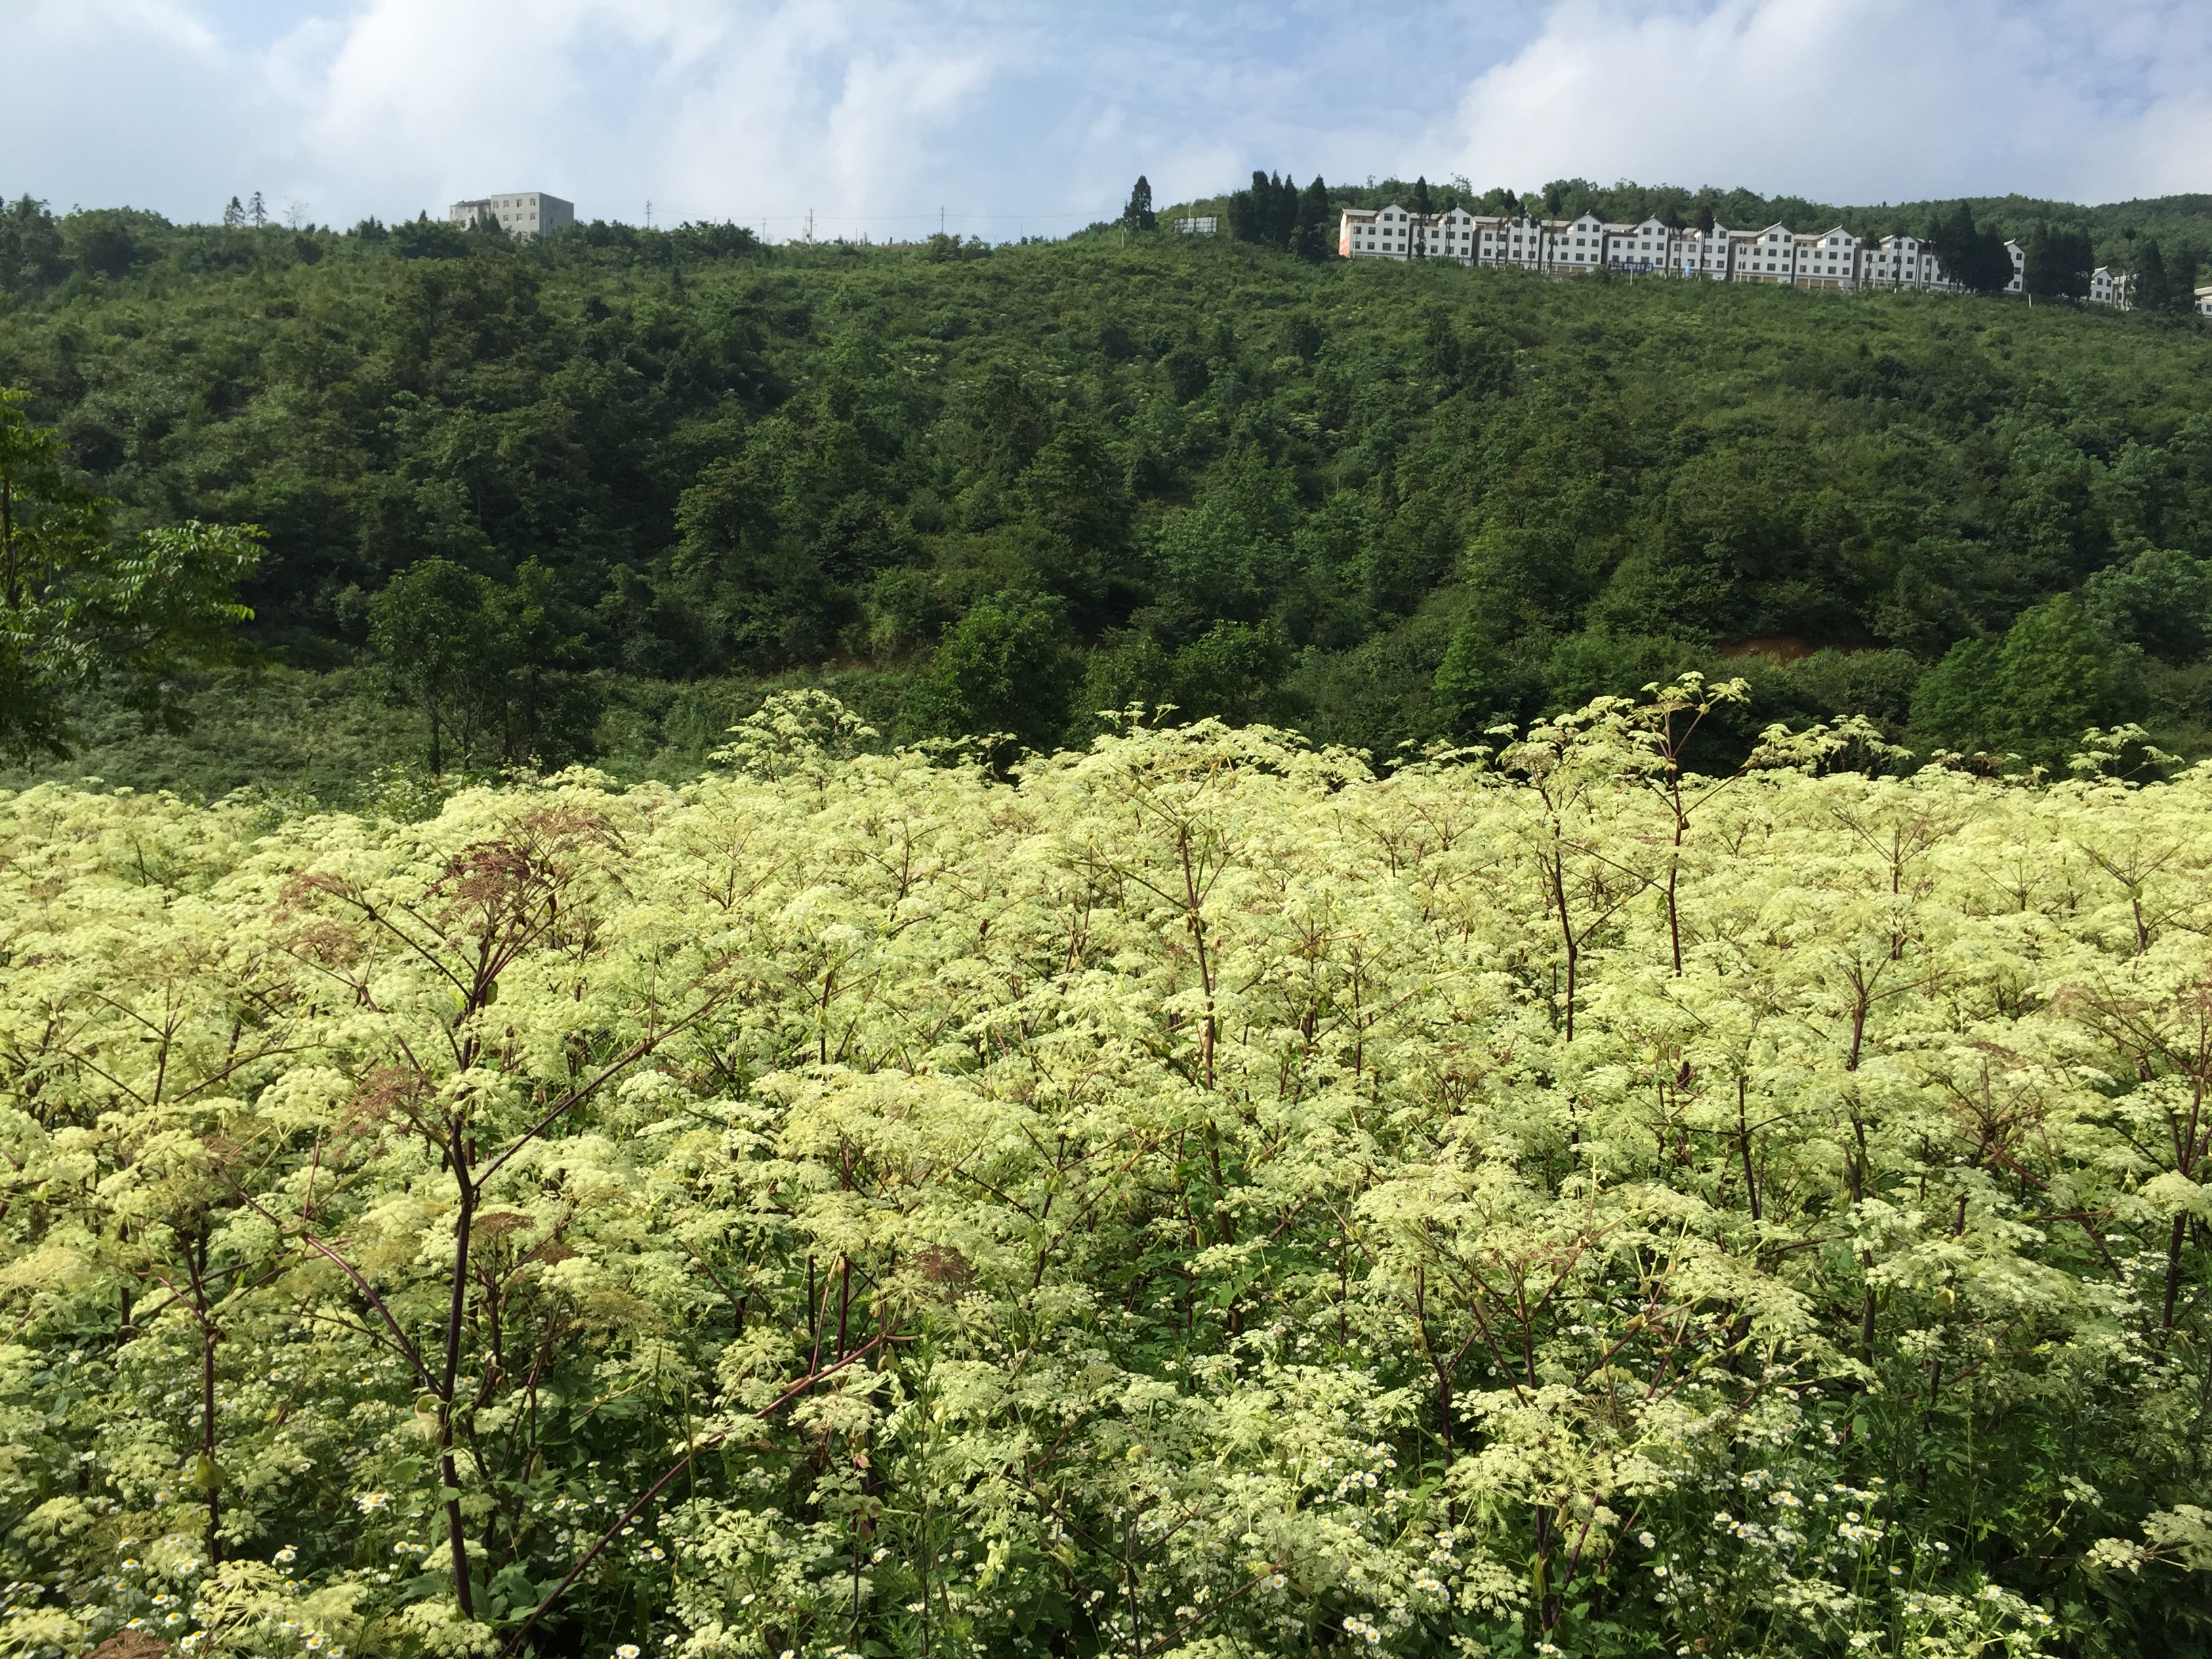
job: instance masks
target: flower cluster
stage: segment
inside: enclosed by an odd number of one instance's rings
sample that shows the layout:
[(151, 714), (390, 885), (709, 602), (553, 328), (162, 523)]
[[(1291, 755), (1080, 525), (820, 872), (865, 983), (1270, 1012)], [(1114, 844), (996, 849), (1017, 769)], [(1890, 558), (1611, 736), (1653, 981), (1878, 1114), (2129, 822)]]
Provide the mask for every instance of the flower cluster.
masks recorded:
[[(2035, 1651), (2089, 1589), (2151, 1616), (2212, 1553), (2212, 1527), (2171, 1494), (2205, 1348), (2175, 1339), (2200, 1262), (2170, 1128), (2212, 1073), (2191, 1042), (2212, 962), (2212, 773), (2149, 789), (1826, 773), (1819, 735), (1784, 736), (1693, 787), (1666, 757), (1687, 712), (1727, 700), (1688, 681), (1643, 702), (1603, 700), (1482, 756), (1407, 759), (1389, 775), (1260, 730), (1141, 727), (1006, 777), (942, 756), (845, 754), (854, 730), (823, 704), (767, 713), (721, 773), (678, 789), (574, 776), (458, 792), (419, 822), (43, 791), (0, 798), (0, 1167), (11, 1325), (0, 1395), (20, 1511), (4, 1541), (9, 1641), (74, 1653), (125, 1632), (201, 1655), (451, 1652), (501, 1640), (559, 1583), (563, 1628), (632, 1655), (1032, 1650), (1066, 1632), (1086, 1647), (1463, 1651), (1753, 1646)], [(2106, 1427), (2043, 1457), (2057, 1400)]]

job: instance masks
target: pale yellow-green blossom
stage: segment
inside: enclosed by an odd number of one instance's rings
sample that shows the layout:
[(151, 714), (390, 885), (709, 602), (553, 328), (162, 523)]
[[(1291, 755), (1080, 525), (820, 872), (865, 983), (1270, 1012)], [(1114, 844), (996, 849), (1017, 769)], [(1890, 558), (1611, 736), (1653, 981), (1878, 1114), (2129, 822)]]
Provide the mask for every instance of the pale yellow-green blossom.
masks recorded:
[(2182, 1593), (2211, 1558), (2204, 1513), (2172, 1484), (2197, 1464), (2212, 1020), (2212, 770), (2147, 787), (1824, 771), (1867, 733), (1780, 734), (1726, 779), (1677, 769), (1686, 722), (1735, 690), (1690, 682), (1390, 772), (1262, 730), (1135, 726), (1004, 779), (943, 753), (866, 754), (860, 723), (820, 696), (772, 702), (697, 782), (619, 790), (587, 773), (456, 793), (429, 817), (301, 815), (46, 787), (0, 799), (0, 1280), (13, 1323), (0, 1363), (10, 1600), (0, 1652), (76, 1651), (119, 1630), (156, 1630), (196, 1653), (495, 1654), (590, 1553), (539, 1627), (621, 1654), (1029, 1653), (1069, 1632), (1102, 1654), (1606, 1652), (1607, 1629), (1698, 1652), (2049, 1651), (2069, 1598)]

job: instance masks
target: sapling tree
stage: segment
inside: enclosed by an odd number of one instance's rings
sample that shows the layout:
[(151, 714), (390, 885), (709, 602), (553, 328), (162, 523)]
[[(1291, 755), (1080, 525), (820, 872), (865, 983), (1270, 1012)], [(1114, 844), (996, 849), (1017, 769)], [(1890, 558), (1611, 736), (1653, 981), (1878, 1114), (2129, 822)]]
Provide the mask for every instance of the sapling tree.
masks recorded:
[(426, 728), (426, 763), (433, 777), (443, 772), (452, 746), (470, 753), (479, 733), (499, 719), (503, 710), (507, 645), (489, 580), (444, 558), (433, 557), (394, 575), (369, 604), (370, 641), (379, 655), (390, 697), (420, 712)]

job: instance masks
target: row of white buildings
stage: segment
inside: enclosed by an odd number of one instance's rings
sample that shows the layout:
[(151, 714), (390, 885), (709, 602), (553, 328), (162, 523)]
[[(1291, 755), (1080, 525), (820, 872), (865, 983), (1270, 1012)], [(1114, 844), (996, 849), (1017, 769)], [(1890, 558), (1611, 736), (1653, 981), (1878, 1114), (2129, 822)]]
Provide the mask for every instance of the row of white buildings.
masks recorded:
[[(1758, 230), (1675, 228), (1651, 217), (1636, 225), (1602, 222), (1589, 214), (1570, 221), (1474, 215), (1462, 209), (1423, 216), (1395, 204), (1377, 210), (1346, 210), (1342, 216), (1338, 253), (1350, 258), (1449, 258), (1467, 265), (1510, 265), (1553, 276), (1598, 270), (1855, 291), (1862, 289), (1955, 290), (1928, 242), (1908, 235), (1863, 240), (1840, 227), (1814, 234), (1797, 233), (1779, 223)], [(2091, 277), (2090, 300), (2124, 306), (2128, 302), (2128, 277), (2100, 266)], [(2008, 241), (2014, 274), (2006, 292), (2024, 291), (2025, 250)]]

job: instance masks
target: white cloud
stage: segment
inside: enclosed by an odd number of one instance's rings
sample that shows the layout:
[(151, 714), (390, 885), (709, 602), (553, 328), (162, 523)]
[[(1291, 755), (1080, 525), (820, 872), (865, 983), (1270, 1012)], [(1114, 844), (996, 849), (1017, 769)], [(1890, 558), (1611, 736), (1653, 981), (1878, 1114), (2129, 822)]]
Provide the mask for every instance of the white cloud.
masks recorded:
[(435, 202), (531, 185), (574, 198), (584, 214), (636, 219), (653, 198), (656, 217), (780, 218), (779, 233), (795, 233), (797, 216), (819, 207), (827, 229), (869, 225), (896, 211), (918, 215), (933, 191), (927, 174), (962, 162), (955, 140), (976, 126), (992, 82), (1015, 64), (1017, 30), (932, 16), (918, 6), (848, 0), (368, 0), (348, 21), (329, 58), (325, 91), (306, 137), (324, 168), (403, 185)]
[(658, 219), (728, 216), (794, 234), (810, 209), (822, 230), (907, 234), (933, 227), (941, 204), (952, 228), (995, 236), (1068, 228), (1114, 212), (1140, 170), (1163, 202), (1233, 185), (1254, 165), (1364, 175), (1408, 125), (1402, 100), (1362, 90), (1390, 84), (1406, 36), (1492, 52), (1514, 8), (1461, 0), (1404, 0), (1388, 15), (1350, 0), (1192, 8), (1180, 0), (1129, 0), (1110, 9), (1040, 0), (17, 0), (34, 6), (40, 29), (13, 32), (0, 76), (53, 90), (44, 106), (0, 98), (0, 155), (26, 157), (25, 172), (3, 182), (67, 203), (131, 201), (186, 217), (210, 217), (234, 190), (309, 200), (321, 220), (401, 216), (492, 190), (535, 186), (571, 197), (584, 214), (637, 219), (650, 198)]
[[(221, 177), (220, 158), (237, 147), (244, 124), (234, 100), (225, 101), (225, 56), (218, 40), (185, 0), (16, 0), (0, 25), (0, 190), (57, 197), (59, 206), (133, 204), (164, 207), (203, 177)], [(113, 155), (121, 165), (112, 169), (83, 166), (90, 155)], [(150, 131), (144, 112), (161, 108), (173, 118)], [(177, 121), (180, 105), (195, 109), (193, 118)]]
[(1560, 175), (1734, 185), (1845, 203), (2011, 191), (2088, 199), (2205, 187), (2212, 10), (2200, 4), (2112, 0), (2100, 5), (2002, 6), (1984, 0), (1723, 0), (1709, 4), (1631, 4), (1623, 0), (1562, 0), (1534, 40), (1475, 79), (1451, 121), (1429, 137), (1477, 182), (1527, 185)]
[(672, 105), (669, 127), (648, 139), (671, 198), (694, 204), (693, 211), (771, 221), (786, 234), (808, 210), (819, 210), (823, 234), (839, 228), (915, 231), (945, 174), (967, 172), (959, 149), (989, 103), (992, 86), (1016, 64), (1011, 40), (955, 28), (933, 38), (890, 8), (818, 2), (763, 10), (744, 34), (694, 58), (690, 84)]
[(811, 209), (823, 234), (915, 234), (945, 206), (952, 228), (1002, 237), (1111, 216), (1141, 170), (1163, 204), (1234, 186), (1255, 166), (1355, 179), (1395, 171), (1527, 186), (1561, 174), (1751, 186), (1838, 201), (2011, 190), (2098, 198), (2212, 186), (2212, 6), (2197, 0), (1315, 0), (1193, 7), (1184, 0), (1125, 0), (1112, 8), (1048, 0), (0, 0), (0, 188), (88, 204), (131, 202), (183, 217), (211, 217), (232, 192), (307, 201), (321, 221), (403, 216), (499, 189), (540, 187), (573, 198), (586, 216), (732, 217), (793, 235)]

